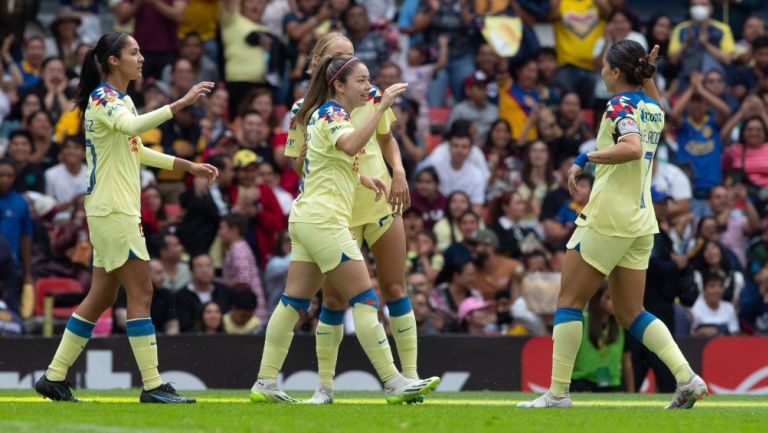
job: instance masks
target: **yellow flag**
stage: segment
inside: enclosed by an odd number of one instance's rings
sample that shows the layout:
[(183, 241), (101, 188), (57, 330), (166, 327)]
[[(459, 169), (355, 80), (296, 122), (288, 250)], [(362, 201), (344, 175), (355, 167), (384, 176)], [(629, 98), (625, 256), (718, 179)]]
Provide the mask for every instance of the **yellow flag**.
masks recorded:
[(485, 16), (483, 22), (481, 32), (485, 39), (498, 54), (503, 57), (513, 57), (518, 53), (522, 39), (523, 29), (522, 22), (519, 17), (497, 16)]

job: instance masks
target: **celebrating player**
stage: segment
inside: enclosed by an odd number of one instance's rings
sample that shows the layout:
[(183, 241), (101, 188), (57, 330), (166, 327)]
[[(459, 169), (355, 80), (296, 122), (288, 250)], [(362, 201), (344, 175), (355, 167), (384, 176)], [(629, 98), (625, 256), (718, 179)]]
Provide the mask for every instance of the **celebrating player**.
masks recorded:
[(46, 373), (35, 383), (36, 392), (56, 401), (76, 401), (66, 380), (66, 374), (90, 338), (95, 323), (105, 310), (114, 304), (119, 282), (125, 287), (127, 294), (127, 334), (142, 377), (143, 386), (140, 401), (144, 403), (195, 403), (194, 399), (179, 395), (170, 384), (163, 384), (158, 369), (157, 345), (150, 312), (153, 289), (149, 274), (149, 259), (140, 219), (140, 164), (168, 170), (182, 170), (214, 181), (218, 173), (215, 168), (207, 164), (198, 164), (160, 153), (144, 147), (138, 135), (172, 118), (181, 109), (192, 104), (212, 89), (214, 83), (202, 82), (194, 86), (185, 96), (173, 103), (138, 117), (132, 100), (126, 93), (129, 82), (141, 78), (144, 59), (135, 39), (126, 33), (116, 32), (103, 35), (93, 49), (86, 54), (77, 92), (77, 104), (85, 126), (87, 157), (87, 186), (85, 206), (93, 252), (93, 278), (90, 291), (68, 322), (62, 340)]
[(302, 312), (306, 312), (314, 295), (326, 277), (350, 305), (358, 339), (384, 385), (388, 403), (399, 403), (412, 400), (434, 389), (440, 381), (437, 377), (419, 381), (404, 377), (395, 367), (385, 331), (378, 321), (378, 302), (359, 248), (349, 227), (356, 187), (360, 184), (371, 190), (375, 201), (387, 193), (387, 186), (382, 180), (357, 173), (354, 168), (355, 156), (367, 143), (396, 97), (405, 91), (406, 84), (394, 84), (382, 95), (381, 102), (363, 123), (354, 129), (348, 112), (367, 103), (371, 87), (367, 68), (359, 59), (349, 56), (327, 57), (315, 72), (304, 102), (294, 118), (300, 128), (306, 128), (307, 148), (303, 161), (301, 191), (294, 203), (289, 219), (289, 231), (292, 242), (292, 251), (285, 291), (268, 324), (265, 345), (258, 378), (251, 391), (251, 400), (257, 402), (296, 402), (278, 387), (277, 378), (291, 344), (294, 326)]
[(678, 386), (673, 399), (667, 409), (690, 408), (708, 393), (705, 382), (693, 372), (665, 325), (642, 307), (646, 275), (654, 235), (658, 229), (650, 194), (652, 161), (664, 124), (664, 114), (657, 101), (658, 93), (653, 82), (658, 45), (648, 54), (637, 42), (625, 40), (612, 45), (604, 58), (601, 74), (609, 91), (616, 94), (609, 102), (601, 123), (597, 140), (597, 150), (583, 153), (577, 157), (569, 173), (569, 189), (574, 195), (576, 179), (588, 161), (597, 164), (595, 181), (589, 202), (576, 219), (577, 228), (568, 243), (563, 269), (561, 288), (554, 318), (552, 379), (549, 391), (533, 401), (520, 403), (519, 408), (571, 407), (569, 387), (574, 363), (582, 338), (582, 309), (607, 276), (616, 317), (620, 324), (661, 359), (675, 376)]
[[(391, 327), (403, 373), (406, 377), (418, 379), (417, 366), (417, 343), (416, 322), (409, 298), (405, 290), (406, 258), (405, 233), (400, 212), (410, 206), (410, 197), (398, 145), (390, 133), (390, 125), (394, 119), (394, 114), (388, 109), (382, 116), (376, 129), (376, 137), (371, 136), (361, 152), (355, 156), (354, 164), (360, 172), (382, 179), (390, 186), (389, 201), (375, 201), (373, 192), (361, 185), (356, 186), (350, 226), (359, 246), (365, 241), (374, 254), (378, 281), (389, 312)], [(323, 301), (319, 323), (316, 330), (316, 348), (318, 361), (319, 387), (309, 402), (317, 404), (328, 404), (333, 402), (333, 381), (339, 347), (343, 336), (343, 319), (346, 306), (344, 299), (328, 280), (323, 286)], [(310, 74), (326, 56), (353, 55), (353, 44), (340, 33), (330, 32), (319, 39), (310, 54)], [(367, 102), (350, 112), (352, 127), (359, 127), (377, 109), (381, 99), (380, 91), (375, 86), (370, 89)], [(298, 158), (306, 145), (304, 131), (293, 121), (290, 129), (285, 155)], [(294, 117), (304, 101), (299, 99), (292, 108), (291, 112)], [(303, 160), (299, 157), (294, 165), (300, 174)], [(393, 175), (391, 179), (385, 161), (392, 167)]]

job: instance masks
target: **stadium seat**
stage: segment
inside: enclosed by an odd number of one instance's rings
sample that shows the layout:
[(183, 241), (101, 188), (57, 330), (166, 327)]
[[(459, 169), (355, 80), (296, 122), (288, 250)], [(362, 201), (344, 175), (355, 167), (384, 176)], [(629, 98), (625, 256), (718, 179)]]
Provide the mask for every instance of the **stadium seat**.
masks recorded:
[(439, 125), (441, 128), (446, 129), (450, 126), (445, 124), (449, 117), (451, 109), (448, 107), (430, 107), (429, 110), (429, 121), (430, 125)]
[(581, 112), (583, 121), (586, 122), (590, 129), (594, 130), (594, 110), (592, 109), (582, 109)]
[[(84, 296), (86, 292), (78, 280), (67, 278), (41, 278), (36, 281), (35, 290), (36, 295), (35, 302), (34, 314), (38, 316), (43, 315), (44, 301), (46, 296), (78, 295)], [(53, 319), (65, 319), (69, 317), (77, 307), (77, 305), (72, 306), (60, 307), (53, 307)]]

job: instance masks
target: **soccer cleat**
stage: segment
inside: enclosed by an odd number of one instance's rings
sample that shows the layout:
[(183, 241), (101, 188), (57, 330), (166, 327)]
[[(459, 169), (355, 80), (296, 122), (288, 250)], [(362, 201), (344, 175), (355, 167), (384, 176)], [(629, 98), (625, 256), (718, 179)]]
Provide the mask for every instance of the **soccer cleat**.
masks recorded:
[(251, 390), (250, 397), (250, 401), (257, 403), (298, 403), (299, 401), (291, 397), (280, 389), (276, 381), (266, 381), (258, 379)]
[(572, 401), (569, 395), (559, 398), (553, 396), (548, 390), (545, 394), (531, 401), (518, 403), (517, 408), (568, 408), (572, 407)]
[(672, 401), (664, 408), (669, 409), (691, 409), (697, 401), (702, 399), (708, 395), (708, 389), (706, 384), (700, 376), (694, 375), (688, 383), (684, 384), (678, 384), (677, 388)]
[(196, 403), (196, 399), (183, 396), (177, 393), (171, 384), (167, 383), (151, 390), (142, 390), (140, 398), (140, 403), (155, 403), (178, 404)]
[(333, 390), (325, 386), (321, 385), (314, 393), (310, 399), (305, 402), (308, 404), (314, 404), (318, 405), (329, 404), (333, 404), (334, 401), (333, 396)]
[(387, 403), (392, 404), (400, 404), (405, 403), (409, 404), (423, 401), (423, 396), (435, 389), (440, 384), (440, 377), (433, 377), (421, 380), (414, 380), (399, 376), (385, 384), (385, 394)]
[(71, 391), (71, 384), (67, 381), (56, 382), (48, 380), (43, 374), (35, 384), (35, 388), (36, 392), (44, 397), (54, 401), (81, 402), (74, 397)]

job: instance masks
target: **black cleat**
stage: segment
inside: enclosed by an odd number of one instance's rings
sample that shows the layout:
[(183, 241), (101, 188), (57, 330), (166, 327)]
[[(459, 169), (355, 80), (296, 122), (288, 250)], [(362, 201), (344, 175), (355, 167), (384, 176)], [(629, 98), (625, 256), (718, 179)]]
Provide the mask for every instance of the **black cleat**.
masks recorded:
[(174, 388), (168, 382), (152, 390), (142, 390), (140, 398), (140, 403), (163, 403), (174, 404), (195, 403), (196, 399), (183, 396), (178, 394)]
[(36, 392), (46, 398), (56, 401), (79, 402), (81, 401), (74, 397), (71, 391), (71, 384), (67, 381), (54, 382), (49, 380), (43, 375), (35, 384), (35, 388)]

